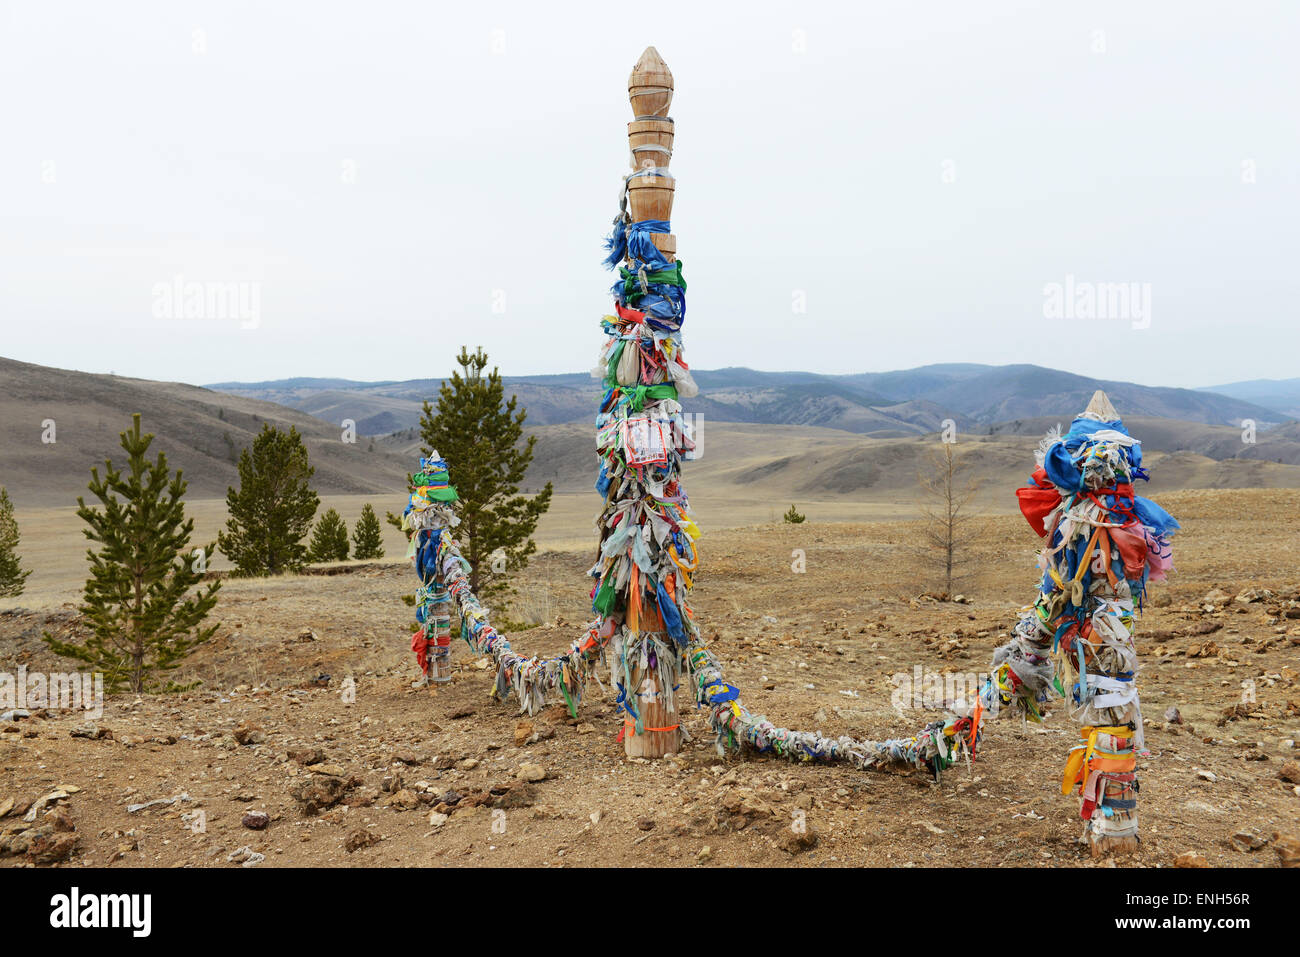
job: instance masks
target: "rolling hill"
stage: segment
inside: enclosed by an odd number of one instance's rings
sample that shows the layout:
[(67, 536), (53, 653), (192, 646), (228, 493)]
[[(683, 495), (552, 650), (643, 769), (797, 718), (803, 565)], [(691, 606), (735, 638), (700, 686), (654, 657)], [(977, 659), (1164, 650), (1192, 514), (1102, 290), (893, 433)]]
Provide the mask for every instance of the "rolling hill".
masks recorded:
[[(19, 506), (75, 505), (76, 496), (85, 494), (90, 467), (111, 458), (120, 465), (124, 458), (117, 436), (130, 425), (132, 412), (142, 412), (142, 427), (156, 436), (151, 452), (164, 451), (172, 467), (182, 468), (192, 498), (223, 497), (228, 486), (237, 483), (237, 456), (267, 422), (282, 428), (295, 427), (304, 437), (314, 467), (316, 489), (327, 494), (349, 494), (404, 486), (408, 462), (383, 446), (360, 436), (355, 444), (343, 443), (339, 427), (297, 410), (258, 399), (220, 393), (194, 386), (56, 369), (0, 358), (0, 480)], [(42, 442), (46, 420), (54, 421), (53, 442)]]
[[(107, 458), (122, 459), (116, 437), (137, 410), (172, 464), (184, 469), (191, 499), (220, 498), (236, 479), (235, 460), (265, 422), (298, 429), (306, 439), (321, 494), (400, 496), (420, 441), (412, 426), (346, 445), (336, 422), (368, 412), (371, 419), (389, 414), (398, 402), (415, 409), (437, 386), (432, 380), (379, 383), (302, 379), (227, 392), (194, 386), (60, 370), (0, 359), (0, 480), (21, 508), (69, 506), (84, 492), (89, 468)], [(1010, 508), (1007, 492), (1024, 481), (1039, 437), (1082, 405), (1068, 388), (1052, 412), (988, 424), (923, 396), (939, 393), (952, 403), (964, 384), (1002, 408), (1014, 386), (997, 393), (985, 367), (933, 367), (913, 379), (899, 373), (882, 382), (908, 398), (894, 402), (875, 386), (844, 377), (724, 370), (700, 373), (705, 395), (689, 401), (688, 410), (703, 413), (699, 435), (702, 455), (687, 468), (692, 494), (730, 502), (825, 501), (897, 503), (911, 501), (917, 470), (924, 468), (944, 417), (958, 422), (959, 452), (985, 486), (987, 503)], [(1136, 414), (1126, 418), (1155, 468), (1153, 490), (1189, 487), (1300, 487), (1300, 422), (1259, 431), (1256, 444), (1246, 444), (1238, 427)], [(560, 493), (587, 493), (597, 468), (590, 414), (597, 400), (594, 381), (575, 375), (509, 380), (529, 412), (528, 434), (537, 436), (536, 456), (524, 483), (529, 490), (551, 481)], [(1214, 395), (1193, 392), (1202, 413), (1231, 408)], [(56, 442), (42, 443), (42, 421), (56, 421)], [(979, 396), (967, 396), (965, 406), (977, 410)]]
[[(700, 395), (685, 402), (687, 410), (716, 421), (830, 428), (880, 438), (918, 435), (939, 429), (945, 419), (952, 419), (960, 430), (970, 431), (1010, 420), (1062, 415), (1062, 410), (1082, 408), (1095, 390), (1103, 387), (1125, 415), (1166, 418), (1195, 423), (1238, 426), (1244, 418), (1268, 426), (1286, 421), (1286, 414), (1240, 398), (1199, 390), (1156, 387), (1096, 379), (1030, 365), (941, 364), (900, 371), (833, 376), (802, 372), (763, 372), (741, 368), (696, 371)], [(291, 379), (256, 383), (225, 382), (208, 386), (214, 390), (284, 404), (333, 421), (352, 418), (364, 433), (379, 435), (417, 426), (423, 401), (436, 398), (440, 379), (371, 383), (336, 380)], [(530, 423), (539, 426), (589, 420), (600, 396), (600, 384), (582, 373), (549, 376), (505, 377), (506, 386), (528, 410)]]

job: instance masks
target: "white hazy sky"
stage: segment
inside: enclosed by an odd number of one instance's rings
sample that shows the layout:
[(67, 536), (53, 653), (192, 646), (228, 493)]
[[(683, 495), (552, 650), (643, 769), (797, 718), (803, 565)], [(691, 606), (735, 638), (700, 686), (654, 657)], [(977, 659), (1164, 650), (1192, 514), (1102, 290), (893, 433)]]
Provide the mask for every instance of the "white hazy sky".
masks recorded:
[[(1279, 2), (919, 3), (576, 3), (80, 2), (0, 2), (0, 355), (59, 367), (195, 382), (310, 376), (391, 379), (445, 375), (460, 344), (483, 345), (507, 375), (578, 371), (593, 365), (611, 277), (598, 263), (626, 164), (626, 77), (643, 47), (654, 43), (675, 73), (677, 199), (672, 223), (690, 287), (685, 354), (694, 366), (858, 372), (949, 361), (1032, 362), (1091, 375), (1182, 386), (1300, 375), (1300, 122), (1300, 4)], [(1045, 319), (1044, 285), (1073, 281), (1149, 283), (1150, 328), (1123, 321)], [(156, 286), (181, 278), (258, 290), (257, 321), (157, 317)]]

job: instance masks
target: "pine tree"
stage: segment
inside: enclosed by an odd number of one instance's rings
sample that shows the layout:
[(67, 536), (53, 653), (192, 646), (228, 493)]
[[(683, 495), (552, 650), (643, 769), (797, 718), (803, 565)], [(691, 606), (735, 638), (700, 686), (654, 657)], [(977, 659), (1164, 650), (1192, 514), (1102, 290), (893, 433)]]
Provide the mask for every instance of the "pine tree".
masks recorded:
[(319, 497), (309, 484), (315, 469), (309, 464), (307, 450), (295, 427), (284, 433), (267, 423), (254, 440), (252, 447), (243, 449), (238, 462), (240, 489), (228, 488), (227, 505), (229, 516), (225, 531), (219, 534), (218, 547), (235, 565), (241, 575), (272, 575), (299, 569), (307, 558), (307, 548), (303, 543), (319, 505)]
[(797, 512), (793, 503), (788, 511), (783, 517), (784, 522), (790, 524), (797, 524), (802, 523), (806, 520), (806, 516)]
[(354, 558), (359, 559), (375, 559), (382, 558), (385, 552), (382, 543), (381, 526), (371, 505), (367, 503), (363, 507), (360, 517), (356, 524), (352, 540), (354, 544)]
[(30, 569), (25, 570), (21, 566), (16, 549), (20, 539), (18, 526), (13, 513), (13, 505), (5, 488), (0, 487), (0, 597), (17, 597), (23, 593), (26, 579), (31, 573)]
[(172, 690), (175, 686), (157, 679), (180, 665), (196, 646), (210, 639), (218, 627), (201, 625), (217, 602), (218, 581), (190, 596), (189, 590), (200, 581), (214, 546), (209, 544), (198, 558), (187, 552), (194, 521), (185, 517), (183, 498), (187, 485), (178, 469), (173, 476), (161, 451), (152, 464), (145, 459), (154, 434), (141, 434), (141, 415), (136, 413), (131, 431), (121, 433), (121, 445), (129, 457), (125, 474), (106, 459), (103, 479), (95, 466), (88, 487), (104, 508), (89, 506), (78, 496), (78, 516), (87, 523), (86, 537), (100, 546), (98, 551), (87, 550), (91, 570), (80, 609), (92, 631), (84, 644), (60, 641), (47, 632), (42, 638), (56, 654), (83, 661), (102, 674), (108, 690)]
[(307, 553), (307, 560), (312, 563), (318, 563), (347, 560), (349, 547), (347, 527), (337, 511), (329, 507), (316, 524)]
[(441, 385), (436, 414), (428, 401), (424, 403), (420, 427), (425, 456), (435, 448), (448, 463), (451, 481), (459, 493), (461, 525), (457, 536), (471, 568), (470, 586), (480, 598), (509, 590), (505, 575), (523, 568), (537, 547), (531, 537), (541, 516), (548, 509), (552, 493), (551, 482), (533, 497), (516, 494), (534, 454), (535, 435), (522, 442), (526, 410), (517, 408), (517, 396), (505, 401), (503, 383), (497, 368), (484, 376), (488, 358), (480, 347), (472, 356), (464, 346), (457, 359), (460, 369)]

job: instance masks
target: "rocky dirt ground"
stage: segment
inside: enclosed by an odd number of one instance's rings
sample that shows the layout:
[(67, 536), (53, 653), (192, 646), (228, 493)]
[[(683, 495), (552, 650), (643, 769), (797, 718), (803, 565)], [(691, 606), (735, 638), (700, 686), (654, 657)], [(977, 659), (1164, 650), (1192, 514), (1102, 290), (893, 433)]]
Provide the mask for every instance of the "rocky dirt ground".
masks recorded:
[[(204, 684), (182, 695), (110, 695), (100, 718), (44, 710), (0, 726), (0, 863), (172, 867), (408, 865), (959, 866), (1269, 866), (1296, 861), (1300, 843), (1300, 588), (1300, 512), (1287, 490), (1179, 491), (1159, 498), (1183, 523), (1172, 582), (1155, 587), (1139, 631), (1149, 758), (1142, 763), (1142, 849), (1136, 857), (1093, 861), (1079, 843), (1078, 799), (1059, 794), (1059, 778), (1075, 725), (1060, 706), (1040, 725), (993, 721), (974, 766), (951, 769), (937, 783), (922, 772), (873, 772), (717, 754), (701, 714), (678, 696), (691, 740), (676, 757), (652, 764), (624, 760), (612, 704), (593, 684), (576, 720), (558, 707), (528, 719), (490, 696), (492, 672), (460, 643), (453, 683), (436, 690), (410, 690), (409, 611), (399, 597), (414, 590), (410, 567), (397, 562), (359, 566), (344, 574), (228, 582), (221, 593), (219, 635), (193, 657), (182, 676)], [(935, 712), (893, 708), (894, 676), (922, 669), (979, 674), (1034, 588), (1034, 538), (1018, 515), (983, 518), (958, 602), (931, 600), (913, 523), (771, 525), (711, 533), (707, 530), (694, 602), (698, 618), (750, 707), (782, 725), (874, 738), (912, 733)], [(567, 647), (586, 619), (585, 552), (549, 552), (535, 560), (501, 618), (541, 623), (511, 634), (515, 648), (547, 654)], [(2, 670), (69, 671), (39, 641), (41, 630), (75, 630), (73, 605), (0, 612)], [(793, 571), (798, 549), (807, 571)]]

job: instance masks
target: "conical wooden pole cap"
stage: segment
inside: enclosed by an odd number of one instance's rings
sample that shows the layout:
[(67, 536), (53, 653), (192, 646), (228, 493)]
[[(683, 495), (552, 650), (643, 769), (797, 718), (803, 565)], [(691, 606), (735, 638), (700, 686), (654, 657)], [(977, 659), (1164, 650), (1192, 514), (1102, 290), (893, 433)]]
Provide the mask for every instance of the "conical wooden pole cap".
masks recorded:
[(673, 93), (673, 77), (666, 63), (654, 47), (646, 48), (634, 67), (628, 82), (629, 97), (635, 117), (666, 117)]
[(1088, 417), (1095, 418), (1102, 421), (1113, 421), (1120, 418), (1119, 414), (1103, 390), (1096, 390), (1083, 414)]

